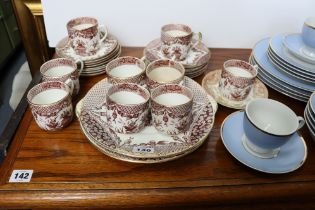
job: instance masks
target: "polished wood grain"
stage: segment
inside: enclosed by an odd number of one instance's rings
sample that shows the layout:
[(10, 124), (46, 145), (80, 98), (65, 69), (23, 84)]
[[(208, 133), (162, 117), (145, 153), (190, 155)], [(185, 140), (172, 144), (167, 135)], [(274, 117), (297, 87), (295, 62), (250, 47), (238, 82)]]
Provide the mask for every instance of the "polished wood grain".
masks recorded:
[[(308, 146), (308, 157), (306, 162), (301, 168), (294, 172), (281, 175), (272, 175), (259, 172), (246, 167), (233, 158), (225, 148), (220, 137), (220, 128), (224, 119), (235, 110), (219, 106), (214, 127), (205, 143), (194, 152), (180, 159), (160, 164), (141, 164), (129, 163), (113, 159), (101, 153), (90, 144), (80, 130), (77, 118), (64, 130), (56, 132), (47, 132), (40, 130), (33, 119), (29, 109), (26, 112), (17, 131), (7, 157), (1, 166), (0, 207), (7, 208), (48, 208), (52, 209), (63, 208), (106, 208), (110, 209), (129, 208), (167, 208), (182, 209), (187, 208), (204, 209), (210, 207), (220, 209), (250, 208), (255, 209), (296, 209), (303, 208), (308, 209), (315, 208), (314, 196), (315, 192), (315, 143), (311, 140), (308, 130), (304, 127), (301, 132)], [(232, 58), (247, 60), (251, 50), (211, 49), (212, 55), (208, 71), (220, 68), (225, 60)], [(298, 115), (302, 115), (306, 104), (294, 100), (269, 89), (270, 98), (276, 99), (290, 106)], [(33, 169), (34, 173), (30, 183), (7, 183), (13, 169)], [(104, 75), (88, 78), (80, 78), (81, 84), (81, 91), (74, 103), (81, 99), (94, 84), (105, 77)], [(142, 57), (142, 48), (123, 48), (123, 55)], [(195, 79), (200, 83), (204, 75)]]

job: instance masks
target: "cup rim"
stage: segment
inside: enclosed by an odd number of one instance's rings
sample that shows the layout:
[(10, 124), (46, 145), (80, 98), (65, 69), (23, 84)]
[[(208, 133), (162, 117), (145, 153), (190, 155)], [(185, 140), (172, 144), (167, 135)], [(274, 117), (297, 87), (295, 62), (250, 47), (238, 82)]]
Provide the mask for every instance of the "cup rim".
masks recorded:
[[(150, 94), (151, 94), (151, 97), (150, 97), (153, 102), (160, 105), (161, 106), (167, 107), (170, 108), (181, 106), (184, 106), (189, 104), (193, 102), (194, 96), (194, 95), (193, 91), (186, 87), (178, 84), (163, 84), (165, 85), (161, 85), (153, 89)], [(162, 104), (156, 101), (155, 98), (152, 97), (153, 92), (158, 91), (159, 88), (162, 88), (166, 86), (177, 86), (181, 88), (186, 89), (186, 91), (188, 91), (191, 95), (191, 97), (189, 97), (189, 100), (188, 102), (180, 104), (174, 105), (170, 105)], [(185, 95), (186, 96), (188, 97), (189, 96)], [(161, 93), (160, 95), (162, 95)]]
[[(168, 37), (180, 38), (188, 36), (192, 34), (193, 32), (190, 26), (183, 24), (171, 23), (169, 24), (163, 25), (161, 28), (161, 32), (165, 35), (170, 36)], [(169, 30), (165, 30), (166, 27), (170, 27), (168, 26), (180, 26), (185, 28), (185, 27), (189, 29), (190, 31), (189, 33), (188, 31), (186, 35), (178, 36), (171, 36), (166, 33), (167, 31), (171, 31)]]
[[(133, 83), (116, 83), (118, 84), (114, 84), (107, 90), (106, 94), (106, 98), (107, 99), (111, 100), (112, 101), (116, 104), (123, 106), (137, 106), (146, 104), (150, 99), (151, 97), (150, 92), (145, 88), (137, 84)], [(133, 104), (125, 104), (117, 102), (111, 99), (109, 94), (108, 94), (110, 89), (115, 87), (116, 86), (120, 86), (123, 85), (131, 85), (136, 86), (141, 89), (146, 93), (147, 98), (143, 98), (146, 100), (144, 102)], [(109, 102), (106, 100), (106, 104)], [(119, 92), (118, 90), (117, 92)]]
[[(27, 100), (29, 104), (36, 106), (46, 107), (58, 104), (59, 103), (66, 99), (67, 97), (71, 97), (70, 93), (70, 89), (68, 85), (67, 86), (64, 82), (58, 81), (45, 81), (47, 82), (42, 82), (36, 85), (29, 90), (27, 96)], [(39, 93), (35, 95), (31, 99), (30, 96), (31, 92), (43, 85), (47, 84), (48, 83), (59, 83), (63, 86), (65, 87), (67, 94), (63, 97), (57, 101), (52, 103), (46, 104), (40, 104), (34, 103), (31, 101), (34, 97), (39, 94)], [(45, 90), (53, 89), (55, 88), (49, 88)]]
[[(129, 56), (124, 56), (116, 58), (115, 59), (109, 62), (106, 66), (105, 71), (109, 78), (110, 77), (116, 79), (131, 79), (141, 75), (142, 74), (146, 71), (146, 63), (145, 65), (144, 61), (137, 57)], [(138, 67), (141, 68), (141, 72), (140, 72), (137, 74), (132, 76), (126, 77), (119, 77), (111, 75), (110, 72), (110, 71), (115, 68), (109, 69), (110, 65), (116, 62), (121, 59), (123, 59), (124, 58), (130, 58), (137, 59), (144, 67), (145, 68)], [(125, 65), (127, 64), (122, 64)], [(127, 81), (126, 83), (128, 83)]]
[[(68, 29), (79, 31), (83, 31), (89, 29), (93, 27), (98, 26), (98, 21), (95, 17), (87, 16), (81, 16), (83, 17), (78, 17), (70, 19), (67, 23), (66, 25)], [(75, 20), (79, 20), (81, 19), (89, 19), (95, 21), (95, 23), (90, 27), (83, 29), (84, 30), (73, 29), (73, 26), (80, 25), (78, 24), (71, 25), (71, 23), (77, 21)]]
[[(228, 59), (230, 60), (226, 60), (223, 64), (223, 69), (227, 72), (234, 77), (238, 78), (247, 79), (252, 79), (257, 77), (258, 71), (255, 67), (255, 66), (245, 61), (237, 59)], [(255, 72), (254, 74), (251, 74), (251, 77), (239, 76), (233, 74), (229, 72), (226, 68), (227, 68), (226, 65), (229, 62), (238, 62), (245, 63), (245, 64), (250, 66), (251, 67), (252, 67)]]
[[(40, 68), (40, 73), (41, 73), (43, 77), (48, 78), (58, 79), (59, 78), (69, 76), (74, 73), (77, 69), (77, 65), (72, 59), (64, 58), (54, 58), (56, 59), (52, 59), (42, 64)], [(71, 61), (73, 65), (74, 69), (70, 72), (66, 74), (59, 76), (53, 76), (45, 75), (46, 70), (44, 73), (43, 71), (44, 69), (43, 68), (47, 65), (51, 63), (61, 61), (59, 60), (64, 60)], [(67, 65), (62, 65), (65, 66), (69, 66)]]
[[(179, 81), (180, 81), (184, 78), (185, 74), (185, 70), (186, 71), (183, 65), (179, 62), (168, 59), (159, 59), (157, 60), (156, 60), (150, 63), (146, 68), (146, 77), (151, 80), (159, 84), (164, 85)], [(152, 79), (149, 75), (149, 71), (148, 73), (149, 68), (151, 68), (155, 63), (160, 62), (162, 61), (166, 61), (173, 62), (179, 65), (181, 69), (180, 70), (176, 68), (173, 68), (180, 71), (181, 75), (179, 78), (169, 81), (164, 81), (160, 82), (155, 80), (156, 79)]]
[(304, 24), (309, 27), (313, 29), (315, 29), (315, 17), (309, 17), (305, 20)]
[(250, 122), (253, 126), (262, 132), (266, 134), (271, 135), (277, 137), (286, 137), (290, 136), (296, 132), (297, 132), (298, 126), (299, 126), (297, 122), (295, 128), (295, 129), (287, 134), (277, 134), (266, 131), (257, 125), (248, 113), (249, 112), (248, 110), (252, 103), (254, 103), (257, 101), (268, 101), (275, 104), (279, 105), (286, 109), (293, 114), (297, 119), (297, 116), (294, 111), (284, 104), (278, 101), (272, 99), (266, 98), (256, 98), (258, 99), (254, 99), (247, 104), (244, 112), (246, 117)]

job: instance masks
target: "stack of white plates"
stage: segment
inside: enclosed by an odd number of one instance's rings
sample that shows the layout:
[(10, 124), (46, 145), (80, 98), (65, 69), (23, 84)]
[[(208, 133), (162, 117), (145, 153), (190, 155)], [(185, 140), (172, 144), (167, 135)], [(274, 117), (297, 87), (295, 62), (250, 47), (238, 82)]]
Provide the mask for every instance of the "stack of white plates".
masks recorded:
[(260, 41), (256, 44), (252, 52), (250, 59), (250, 63), (258, 66), (258, 78), (270, 87), (277, 91), (286, 95), (292, 98), (302, 101), (307, 102), (310, 96), (315, 89), (315, 65), (298, 58), (291, 54), (286, 47), (285, 48), (283, 42), (286, 36), (282, 35), (278, 35), (271, 38), (267, 38)]
[[(211, 52), (202, 42), (195, 40), (192, 41), (192, 46), (187, 55), (185, 59), (181, 61), (178, 61), (184, 66), (186, 71), (185, 75), (191, 78), (197, 77), (198, 76), (204, 73), (207, 69), (210, 57), (211, 57)], [(162, 44), (163, 44), (161, 40), (159, 39), (155, 39), (148, 44), (144, 50), (144, 56), (147, 62), (151, 62), (160, 59), (166, 59), (161, 49)]]
[(121, 54), (121, 47), (117, 40), (114, 36), (110, 35), (107, 36), (107, 37), (101, 45), (100, 48), (95, 55), (89, 56), (81, 56), (76, 54), (74, 50), (70, 45), (69, 41), (67, 37), (61, 40), (56, 46), (56, 53), (59, 57), (68, 58), (75, 60), (79, 59), (83, 61), (84, 65), (84, 67), (82, 71), (81, 76), (93, 76), (105, 73), (107, 63), (116, 58)]
[(310, 132), (311, 136), (315, 142), (315, 91), (311, 96), (305, 109), (304, 114), (305, 121), (308, 128)]

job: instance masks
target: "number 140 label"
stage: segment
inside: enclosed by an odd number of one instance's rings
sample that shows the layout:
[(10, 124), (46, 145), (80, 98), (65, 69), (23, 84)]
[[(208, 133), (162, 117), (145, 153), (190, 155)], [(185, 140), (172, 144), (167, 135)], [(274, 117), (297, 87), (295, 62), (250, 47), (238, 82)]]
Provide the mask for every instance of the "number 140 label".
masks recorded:
[(13, 171), (9, 180), (9, 182), (30, 182), (32, 176), (33, 170), (13, 170)]

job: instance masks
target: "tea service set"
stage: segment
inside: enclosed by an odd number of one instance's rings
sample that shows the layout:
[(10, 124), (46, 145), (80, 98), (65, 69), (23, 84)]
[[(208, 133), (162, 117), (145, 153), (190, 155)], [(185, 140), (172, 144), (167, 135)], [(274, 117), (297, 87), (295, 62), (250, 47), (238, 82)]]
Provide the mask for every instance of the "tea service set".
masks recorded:
[[(132, 56), (116, 57), (112, 55), (106, 58), (105, 70), (107, 77), (96, 83), (76, 105), (75, 113), (80, 123), (81, 130), (91, 144), (108, 156), (124, 161), (140, 163), (161, 163), (182, 157), (198, 149), (207, 138), (213, 127), (218, 103), (227, 107), (244, 110), (233, 113), (226, 118), (221, 127), (221, 139), (228, 152), (246, 166), (262, 172), (278, 174), (294, 171), (304, 163), (307, 153), (305, 142), (298, 132), (305, 122), (303, 118), (298, 116), (286, 105), (268, 98), (268, 91), (264, 84), (258, 80), (259, 66), (240, 60), (228, 60), (223, 64), (222, 69), (209, 72), (202, 81), (202, 87), (188, 76), (194, 76), (204, 72), (210, 58), (210, 52), (201, 41), (201, 34), (193, 32), (190, 27), (180, 24), (169, 24), (161, 27), (161, 38), (153, 41), (144, 50), (144, 58), (140, 59)], [(97, 54), (109, 36), (106, 27), (99, 27), (95, 19), (83, 17), (70, 20), (67, 25), (68, 30), (67, 45), (58, 45), (57, 55), (64, 57), (51, 60), (43, 64), (40, 71), (44, 80), (30, 90), (27, 97), (33, 116), (39, 127), (47, 131), (59, 130), (67, 126), (73, 119), (72, 99), (79, 91), (79, 77), (92, 59), (100, 59)], [(193, 73), (187, 76), (187, 69)], [(306, 120), (307, 126), (311, 122)]]

